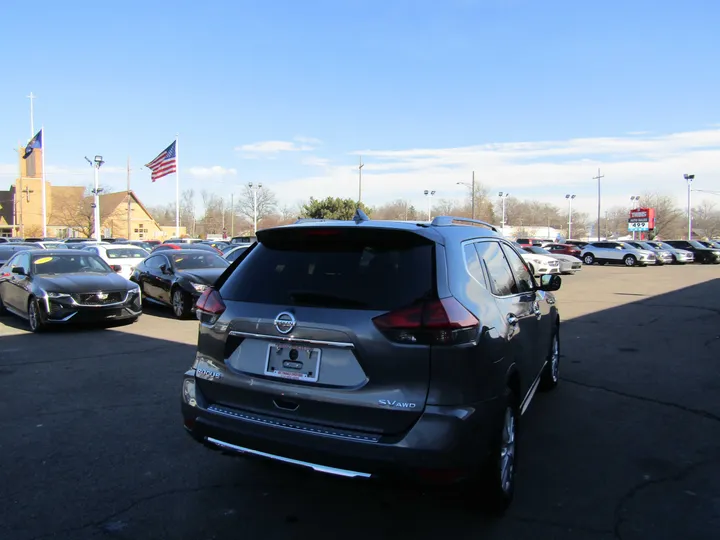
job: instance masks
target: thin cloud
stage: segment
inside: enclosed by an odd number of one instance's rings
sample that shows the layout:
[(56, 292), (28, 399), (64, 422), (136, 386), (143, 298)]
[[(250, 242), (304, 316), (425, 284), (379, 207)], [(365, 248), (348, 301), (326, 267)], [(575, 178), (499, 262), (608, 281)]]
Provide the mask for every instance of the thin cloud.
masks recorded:
[(219, 178), (229, 176), (235, 176), (238, 171), (234, 168), (227, 168), (217, 165), (216, 166), (204, 167), (191, 167), (187, 170), (189, 174), (194, 177), (203, 179), (214, 178)]
[(300, 152), (311, 151), (321, 144), (320, 140), (314, 138), (302, 136), (297, 136), (292, 141), (278, 140), (273, 140), (263, 141), (242, 145), (235, 148), (236, 151), (243, 153), (245, 157), (255, 158), (260, 157), (274, 157), (283, 152)]

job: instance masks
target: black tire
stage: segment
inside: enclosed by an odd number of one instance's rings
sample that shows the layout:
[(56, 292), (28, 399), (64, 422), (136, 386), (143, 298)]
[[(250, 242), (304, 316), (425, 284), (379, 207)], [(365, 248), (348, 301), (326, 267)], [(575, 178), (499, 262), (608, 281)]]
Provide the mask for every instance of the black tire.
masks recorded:
[(594, 256), (592, 253), (588, 253), (583, 256), (583, 263), (587, 265), (591, 265), (594, 264), (595, 260)]
[(632, 267), (637, 266), (638, 261), (636, 257), (632, 255), (626, 255), (623, 259), (623, 263), (628, 267)]
[[(482, 482), (481, 491), (483, 495), (482, 508), (489, 514), (495, 516), (502, 516), (512, 503), (515, 490), (515, 477), (517, 454), (517, 439), (519, 414), (518, 400), (511, 388), (506, 388), (502, 398), (502, 412), (497, 422), (491, 449), (491, 453), (483, 468), (480, 480)], [(511, 429), (508, 429), (509, 418), (511, 418)], [(509, 457), (510, 461), (506, 462), (505, 457)]]
[(181, 319), (186, 319), (190, 316), (192, 308), (192, 300), (189, 294), (180, 288), (178, 286), (172, 290), (171, 299), (171, 304), (173, 312), (176, 318)]
[(559, 329), (555, 329), (545, 366), (542, 372), (538, 388), (541, 391), (546, 392), (551, 391), (557, 387), (559, 380), (560, 358), (560, 346)]
[(32, 333), (42, 333), (46, 328), (42, 307), (37, 299), (38, 298), (31, 297), (28, 303), (28, 325)]

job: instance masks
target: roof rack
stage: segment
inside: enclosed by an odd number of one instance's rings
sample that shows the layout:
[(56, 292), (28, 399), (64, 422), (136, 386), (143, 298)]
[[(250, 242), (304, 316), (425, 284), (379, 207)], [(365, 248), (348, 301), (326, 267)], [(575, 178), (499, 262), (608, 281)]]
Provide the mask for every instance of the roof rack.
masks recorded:
[(490, 223), (484, 221), (461, 217), (449, 216), (437, 216), (432, 220), (431, 225), (434, 226), (448, 226), (456, 224), (467, 224), (473, 226), (479, 226), (488, 228), (497, 233), (498, 229)]

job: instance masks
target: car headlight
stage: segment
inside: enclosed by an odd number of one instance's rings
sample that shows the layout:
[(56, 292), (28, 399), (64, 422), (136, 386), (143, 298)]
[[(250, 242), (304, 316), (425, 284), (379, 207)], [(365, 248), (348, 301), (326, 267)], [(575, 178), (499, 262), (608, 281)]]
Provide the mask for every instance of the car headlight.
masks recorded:
[(555, 260), (551, 261), (548, 262), (549, 266), (557, 266), (559, 265), (559, 261)]
[(192, 286), (196, 291), (200, 293), (206, 290), (208, 286), (204, 284), (195, 283), (191, 283)]
[(69, 298), (71, 294), (56, 292), (48, 292), (46, 293), (48, 297), (49, 298)]

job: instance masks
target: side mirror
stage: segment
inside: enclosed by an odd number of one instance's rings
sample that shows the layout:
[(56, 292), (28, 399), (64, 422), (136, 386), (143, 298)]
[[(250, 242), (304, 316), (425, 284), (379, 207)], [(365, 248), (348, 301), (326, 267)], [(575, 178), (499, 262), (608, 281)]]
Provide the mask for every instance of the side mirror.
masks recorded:
[(163, 274), (170, 274), (171, 272), (167, 265), (164, 264), (159, 267), (159, 268)]
[(17, 267), (15, 267), (12, 268), (12, 273), (17, 275), (24, 276), (26, 275), (24, 268), (15, 266)]
[(550, 292), (556, 291), (560, 289), (562, 281), (561, 277), (557, 275), (547, 275), (541, 275), (539, 290)]

